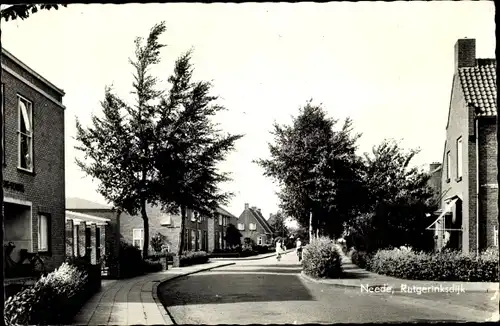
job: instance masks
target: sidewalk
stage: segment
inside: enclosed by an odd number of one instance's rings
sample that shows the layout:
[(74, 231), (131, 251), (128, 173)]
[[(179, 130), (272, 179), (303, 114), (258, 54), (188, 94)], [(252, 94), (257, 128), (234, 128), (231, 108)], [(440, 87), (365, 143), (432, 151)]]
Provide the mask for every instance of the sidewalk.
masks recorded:
[(73, 321), (73, 325), (135, 325), (139, 324), (146, 325), (174, 325), (157, 296), (156, 289), (159, 284), (165, 281), (191, 274), (233, 264), (228, 262), (208, 262), (210, 263), (178, 268), (172, 268), (166, 271), (144, 275), (129, 279), (117, 280), (103, 280), (103, 285), (100, 292), (94, 295), (82, 308)]
[[(276, 256), (276, 252), (271, 252), (273, 253), (260, 254), (255, 256), (245, 257), (215, 257), (211, 258), (211, 261), (239, 261), (254, 260), (258, 260), (270, 257)], [(287, 249), (287, 250), (282, 253), (286, 254), (295, 250), (296, 249)]]
[(337, 286), (362, 288), (360, 286), (367, 286), (371, 288), (381, 287), (385, 285), (397, 289), (401, 289), (401, 286), (414, 287), (430, 287), (435, 286), (450, 287), (454, 286), (458, 289), (463, 288), (465, 292), (489, 292), (494, 293), (499, 291), (499, 283), (489, 282), (471, 282), (449, 281), (436, 281), (414, 280), (408, 280), (377, 274), (358, 267), (352, 263), (351, 259), (344, 254), (339, 246), (339, 250), (342, 260), (342, 267), (346, 276), (340, 279), (315, 279), (306, 275), (302, 271), (301, 276), (306, 280), (317, 283), (329, 284)]

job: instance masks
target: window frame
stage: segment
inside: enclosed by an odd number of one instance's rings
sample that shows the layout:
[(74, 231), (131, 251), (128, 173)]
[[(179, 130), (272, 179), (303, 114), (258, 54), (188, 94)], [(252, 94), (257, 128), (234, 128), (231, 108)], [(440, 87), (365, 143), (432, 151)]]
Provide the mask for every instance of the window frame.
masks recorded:
[[(237, 228), (239, 231), (245, 231), (245, 224), (243, 223), (238, 223)], [(240, 227), (241, 225), (241, 229)]]
[(223, 217), (224, 216), (220, 215), (219, 214), (218, 221), (219, 226), (223, 226)]
[[(138, 247), (135, 244), (136, 239), (140, 244), (139, 248), (142, 252), (144, 244), (144, 229), (142, 228), (136, 228), (132, 229), (132, 244), (134, 247)], [(140, 233), (140, 237), (138, 238), (137, 239), (135, 231), (139, 231)]]
[(73, 253), (76, 258), (79, 254), (79, 224), (75, 224), (73, 227)]
[(449, 182), (451, 178), (451, 170), (452, 172), (451, 165), (451, 152), (448, 150), (446, 154), (446, 181)]
[(263, 237), (261, 236), (260, 235), (257, 239), (257, 245), (263, 245)]
[(495, 225), (493, 229), (493, 236), (494, 234), (493, 242), (493, 246), (495, 247), (499, 247), (499, 238), (498, 229), (498, 225)]
[[(34, 153), (33, 144), (34, 146), (33, 138), (34, 134), (33, 121), (33, 102), (29, 100), (25, 97), (17, 93), (17, 109), (18, 115), (17, 138), (18, 156), (17, 165), (18, 169), (28, 172), (33, 173), (34, 169), (34, 158), (33, 151)], [(23, 135), (29, 139), (30, 159), (30, 168), (25, 168), (21, 166), (21, 142)], [(30, 134), (25, 133), (21, 132), (21, 119), (24, 119), (21, 111), (21, 102), (24, 102), (25, 104), (29, 104)]]
[(461, 135), (456, 141), (456, 149), (457, 151), (456, 164), (457, 182), (462, 180), (463, 174), (463, 143)]
[[(51, 215), (47, 213), (39, 213), (38, 216), (38, 252), (41, 253), (50, 253), (51, 251)], [(45, 246), (44, 248), (41, 244), (42, 236), (41, 223), (44, 217), (46, 223), (45, 228), (46, 226), (45, 233)]]
[(256, 223), (250, 223), (249, 226), (249, 230), (252, 231), (256, 231), (257, 227)]

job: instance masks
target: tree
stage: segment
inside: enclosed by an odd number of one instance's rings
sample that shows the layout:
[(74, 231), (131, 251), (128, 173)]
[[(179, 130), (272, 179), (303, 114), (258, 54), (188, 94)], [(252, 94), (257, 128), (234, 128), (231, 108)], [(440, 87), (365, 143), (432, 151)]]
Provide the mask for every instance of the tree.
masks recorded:
[(23, 20), (27, 18), (32, 14), (34, 14), (40, 10), (49, 10), (53, 9), (58, 10), (59, 6), (66, 7), (68, 6), (65, 4), (21, 4), (17, 5), (13, 5), (5, 6), (5, 8), (1, 10), (0, 18), (7, 21), (12, 20), (19, 18)]
[(342, 222), (350, 215), (357, 205), (357, 195), (361, 188), (360, 172), (362, 167), (362, 163), (355, 153), (357, 140), (360, 135), (352, 133), (352, 122), (348, 117), (340, 130), (333, 129), (338, 121), (327, 117), (326, 113), (322, 106), (315, 106), (309, 101), (301, 108), (298, 117), (294, 118), (291, 126), (275, 124), (271, 133), (274, 137), (274, 143), (269, 145), (271, 159), (256, 159), (256, 163), (264, 169), (264, 175), (273, 178), (281, 188), (278, 194), (280, 201), (280, 206), (286, 214), (295, 218), (303, 225), (309, 224), (309, 233), (311, 238), (314, 230), (331, 235), (339, 234), (342, 229)]
[(226, 231), (225, 239), (228, 246), (233, 247), (237, 247), (241, 246), (241, 239), (242, 235), (238, 229), (232, 224), (228, 224)]
[(270, 219), (272, 219), (271, 223), (271, 227), (274, 233), (274, 237), (280, 237), (285, 238), (285, 239), (289, 237), (289, 232), (287, 227), (285, 223), (286, 219), (286, 218), (282, 211), (278, 211), (277, 213), (272, 215)]
[(92, 127), (84, 128), (77, 119), (76, 125), (77, 129), (76, 140), (80, 143), (75, 147), (86, 155), (83, 160), (76, 159), (77, 165), (88, 175), (99, 182), (98, 192), (118, 209), (118, 214), (123, 211), (135, 216), (139, 211), (144, 222), (144, 234), (143, 257), (147, 258), (149, 243), (149, 223), (145, 204), (155, 205), (159, 203), (159, 198), (156, 192), (157, 186), (157, 173), (154, 169), (153, 164), (154, 148), (159, 147), (159, 140), (154, 133), (158, 117), (161, 114), (154, 103), (162, 97), (162, 92), (155, 89), (157, 80), (149, 74), (149, 69), (159, 62), (159, 50), (165, 46), (158, 42), (158, 37), (166, 30), (163, 22), (152, 28), (144, 46), (142, 38), (136, 38), (135, 60), (130, 59), (130, 63), (135, 69), (133, 88), (136, 99), (135, 105), (130, 106), (113, 93), (111, 87), (106, 87), (104, 100), (101, 104), (103, 110), (104, 118), (92, 116)]
[(410, 167), (411, 160), (418, 154), (418, 150), (414, 149), (407, 151), (400, 147), (398, 143), (393, 140), (385, 140), (373, 149), (371, 155), (365, 153), (365, 172), (363, 178), (367, 196), (363, 209), (365, 213), (349, 221), (351, 232), (350, 240), (368, 250), (375, 250), (383, 247), (408, 245), (420, 249), (429, 249), (432, 245), (432, 234), (424, 229), (432, 222), (433, 217), (427, 215), (436, 209), (435, 193), (428, 185), (429, 175), (415, 167)]
[(212, 85), (205, 81), (192, 82), (191, 51), (187, 51), (176, 61), (174, 73), (169, 79), (171, 89), (168, 98), (162, 101), (159, 107), (162, 113), (155, 130), (155, 134), (161, 140), (155, 148), (154, 168), (158, 173), (158, 184), (156, 190), (162, 203), (169, 211), (181, 211), (181, 224), (178, 251), (178, 257), (182, 254), (184, 247), (185, 219), (189, 210), (212, 218), (220, 205), (226, 204), (233, 194), (229, 192), (223, 192), (219, 189), (220, 184), (231, 180), (230, 174), (219, 171), (218, 164), (223, 161), (228, 153), (234, 149), (235, 142), (243, 135), (224, 134), (210, 118), (226, 108), (216, 103), (217, 97), (210, 95)]

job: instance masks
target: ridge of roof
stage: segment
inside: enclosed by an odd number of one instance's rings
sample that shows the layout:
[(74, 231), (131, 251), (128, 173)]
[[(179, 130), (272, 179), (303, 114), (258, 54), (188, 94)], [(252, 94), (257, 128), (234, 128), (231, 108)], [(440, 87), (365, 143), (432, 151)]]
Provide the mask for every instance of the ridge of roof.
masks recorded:
[(226, 215), (227, 216), (236, 218), (236, 217), (225, 209), (219, 206), (216, 211), (220, 214)]
[(112, 207), (111, 206), (102, 204), (88, 200), (82, 198), (74, 197), (70, 197), (65, 199), (65, 205), (67, 210), (80, 209), (112, 209)]
[(477, 59), (475, 67), (466, 67), (458, 68), (458, 78), (466, 101), (466, 103), (476, 108), (476, 117), (493, 117), (497, 116), (497, 105), (496, 64), (496, 59)]
[(258, 211), (253, 209), (254, 208), (248, 208), (250, 212), (254, 215), (256, 219), (266, 231), (271, 233), (273, 232), (271, 227), (270, 226), (267, 222), (267, 221)]

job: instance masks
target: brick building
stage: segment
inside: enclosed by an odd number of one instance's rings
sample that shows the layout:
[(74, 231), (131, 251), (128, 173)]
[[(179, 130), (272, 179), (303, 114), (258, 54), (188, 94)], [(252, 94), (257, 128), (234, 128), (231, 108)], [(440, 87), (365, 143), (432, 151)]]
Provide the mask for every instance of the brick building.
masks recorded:
[[(144, 239), (144, 232), (143, 221), (140, 215), (132, 216), (125, 213), (118, 214), (112, 207), (91, 202), (78, 198), (70, 198), (66, 201), (67, 217), (67, 233), (70, 234), (70, 229), (75, 229), (70, 220), (76, 221), (80, 224), (84, 223), (86, 227), (72, 232), (74, 239), (80, 239), (80, 249), (73, 249), (79, 245), (73, 239), (73, 244), (68, 243), (68, 253), (88, 250), (92, 255), (92, 259), (101, 255), (108, 254), (110, 258), (117, 257), (118, 253), (120, 240), (136, 246), (142, 250)], [(228, 224), (236, 224), (236, 217), (220, 207), (215, 218), (209, 218), (196, 214), (188, 210), (185, 225), (185, 251), (204, 251), (211, 252), (215, 249), (226, 247), (224, 238)], [(165, 213), (158, 207), (147, 205), (146, 209), (149, 220), (149, 235), (150, 239), (159, 233), (165, 237), (167, 249), (171, 252), (177, 252), (179, 241), (181, 219), (179, 215)], [(116, 273), (115, 266), (108, 266), (111, 273)], [(87, 229), (87, 240), (85, 240), (85, 233), (82, 229)], [(150, 252), (154, 252), (150, 245)], [(89, 246), (83, 245), (89, 242)]]
[(256, 207), (250, 207), (248, 203), (246, 203), (243, 211), (240, 215), (237, 221), (237, 228), (242, 234), (244, 238), (250, 238), (258, 245), (268, 245), (272, 244), (273, 234), (272, 228), (267, 221), (263, 216), (260, 209)]
[(62, 102), (65, 93), (37, 73), (2, 47), (1, 64), (2, 155), (4, 202), (4, 221), (5, 233), (4, 244), (11, 242), (16, 246), (11, 257), (16, 263), (20, 258), (21, 250), (39, 254), (45, 262), (45, 268), (49, 271), (60, 265), (65, 259), (65, 183), (64, 120), (65, 108)]
[(446, 132), (446, 138), (443, 155), (441, 188), (442, 200), (439, 218), (429, 227), (435, 231), (436, 248), (441, 250), (444, 246), (459, 249), (465, 252), (475, 252), (498, 245), (498, 210), (497, 121), (496, 59), (476, 59), (475, 39), (459, 39), (455, 46), (455, 69)]

